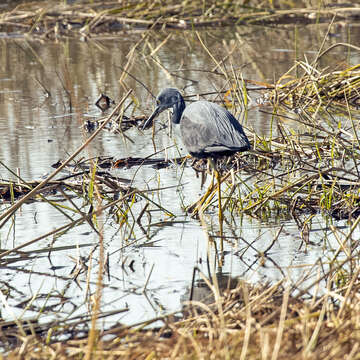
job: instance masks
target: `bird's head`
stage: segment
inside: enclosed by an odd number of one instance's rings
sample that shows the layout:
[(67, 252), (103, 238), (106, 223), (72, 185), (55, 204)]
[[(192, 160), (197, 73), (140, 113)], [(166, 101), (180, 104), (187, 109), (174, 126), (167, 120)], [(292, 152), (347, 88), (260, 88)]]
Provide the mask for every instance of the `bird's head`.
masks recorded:
[(162, 90), (156, 98), (156, 107), (154, 111), (149, 118), (148, 118), (143, 126), (143, 129), (147, 127), (148, 125), (152, 123), (153, 119), (157, 117), (160, 113), (167, 109), (172, 108), (172, 122), (176, 124), (179, 123), (183, 112), (185, 108), (185, 104), (184, 100), (182, 96), (178, 90), (174, 88), (167, 88)]

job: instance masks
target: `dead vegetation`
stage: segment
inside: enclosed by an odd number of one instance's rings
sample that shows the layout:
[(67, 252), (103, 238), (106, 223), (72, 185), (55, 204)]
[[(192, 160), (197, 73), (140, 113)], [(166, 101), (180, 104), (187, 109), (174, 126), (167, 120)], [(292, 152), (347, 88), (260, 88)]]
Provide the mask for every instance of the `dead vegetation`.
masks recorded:
[[(300, 112), (303, 108), (308, 111), (327, 110), (329, 107), (334, 108), (337, 106), (343, 107), (344, 105), (353, 108), (358, 108), (360, 105), (360, 93), (359, 89), (360, 79), (360, 66), (359, 64), (352, 67), (336, 71), (331, 71), (324, 69), (320, 71), (312, 66), (304, 62), (300, 62), (293, 67), (300, 68), (304, 73), (301, 78), (289, 80), (286, 74), (280, 79), (276, 87), (276, 91), (272, 95), (270, 100), (274, 103), (280, 103), (287, 106), (292, 109), (298, 108)], [(349, 47), (349, 44), (338, 44), (335, 46), (341, 46)]]
[(251, 3), (234, 1), (207, 1), (205, 5), (204, 1), (185, 1), (173, 0), (165, 3), (156, 1), (110, 1), (87, 1), (70, 5), (60, 1), (55, 3), (42, 2), (19, 5), (10, 11), (2, 13), (0, 19), (0, 32), (14, 35), (19, 33), (34, 37), (55, 39), (61, 37), (67, 37), (80, 36), (84, 39), (98, 35), (103, 35), (107, 33), (126, 32), (137, 30), (151, 29), (190, 29), (202, 27), (233, 25), (269, 25), (274, 24), (328, 22), (335, 16), (338, 21), (357, 20), (360, 16), (360, 8), (356, 1), (344, 3), (340, 1), (329, 4), (321, 2), (316, 6), (312, 7), (308, 1), (298, 2), (296, 8), (285, 2), (259, 1), (255, 4)]
[[(226, 359), (230, 358), (251, 359), (341, 359), (357, 359), (360, 339), (359, 330), (359, 265), (343, 287), (338, 287), (334, 282), (341, 267), (335, 267), (326, 274), (327, 288), (325, 294), (318, 296), (311, 296), (306, 300), (292, 294), (293, 290), (283, 281), (272, 286), (252, 287), (242, 281), (233, 289), (228, 289), (220, 293), (216, 283), (209, 285), (215, 296), (216, 302), (209, 305), (196, 301), (188, 304), (185, 318), (175, 320), (173, 315), (160, 318), (164, 326), (155, 330), (148, 330), (119, 326), (99, 334), (99, 339), (92, 353), (93, 358), (120, 359)], [(23, 345), (9, 354), (9, 359), (42, 359), (46, 358), (67, 359), (75, 359), (84, 358), (88, 352), (88, 338), (45, 343), (34, 334), (24, 337)], [(99, 340), (106, 334), (112, 340)]]

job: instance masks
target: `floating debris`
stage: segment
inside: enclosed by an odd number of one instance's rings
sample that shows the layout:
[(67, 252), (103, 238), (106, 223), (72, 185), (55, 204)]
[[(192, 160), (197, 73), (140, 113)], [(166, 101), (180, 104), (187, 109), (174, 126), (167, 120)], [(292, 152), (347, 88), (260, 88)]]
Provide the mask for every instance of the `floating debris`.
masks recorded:
[(127, 157), (128, 158), (119, 159), (115, 161), (114, 160), (113, 167), (116, 168), (124, 168), (122, 167), (130, 168), (134, 166), (137, 166), (150, 165), (153, 167), (158, 169), (165, 168), (174, 164), (181, 164), (185, 158), (183, 157), (176, 158), (167, 160), (163, 158), (153, 159), (149, 158)]
[(103, 112), (109, 109), (110, 107), (110, 106), (115, 104), (115, 101), (111, 99), (111, 98), (104, 94), (101, 94), (100, 96), (95, 103), (96, 106)]

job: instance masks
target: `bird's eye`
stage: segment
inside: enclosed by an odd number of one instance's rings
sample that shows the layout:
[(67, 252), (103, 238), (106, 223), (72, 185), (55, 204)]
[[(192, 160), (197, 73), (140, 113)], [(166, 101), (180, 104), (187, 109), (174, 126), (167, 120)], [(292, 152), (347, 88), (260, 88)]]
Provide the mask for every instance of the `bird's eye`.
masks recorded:
[(160, 105), (160, 100), (158, 98), (156, 101), (157, 106), (158, 105)]

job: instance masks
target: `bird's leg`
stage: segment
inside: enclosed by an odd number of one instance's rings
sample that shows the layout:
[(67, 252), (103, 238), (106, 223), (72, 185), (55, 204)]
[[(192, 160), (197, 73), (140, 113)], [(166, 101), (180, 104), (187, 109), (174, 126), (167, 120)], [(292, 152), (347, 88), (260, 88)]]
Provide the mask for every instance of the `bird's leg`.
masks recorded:
[(206, 191), (204, 195), (197, 201), (193, 204), (187, 207), (187, 212), (191, 213), (192, 216), (195, 216), (199, 214), (200, 210), (204, 211), (206, 209), (214, 195), (214, 188), (213, 183), (214, 173), (212, 173), (212, 175), (211, 182)]
[(216, 160), (210, 158), (209, 161), (212, 166), (213, 166), (213, 170), (217, 181), (218, 189), (218, 209), (219, 207), (218, 214), (219, 224), (220, 240), (221, 238), (220, 245), (220, 250), (222, 254), (223, 252), (223, 215), (222, 210), (221, 191), (221, 178), (216, 166)]
[(210, 201), (212, 197), (209, 198), (213, 191), (214, 173), (212, 173), (211, 182), (206, 192), (197, 203), (197, 205), (195, 208), (194, 212), (199, 212), (201, 208), (202, 210), (208, 206), (208, 202)]

